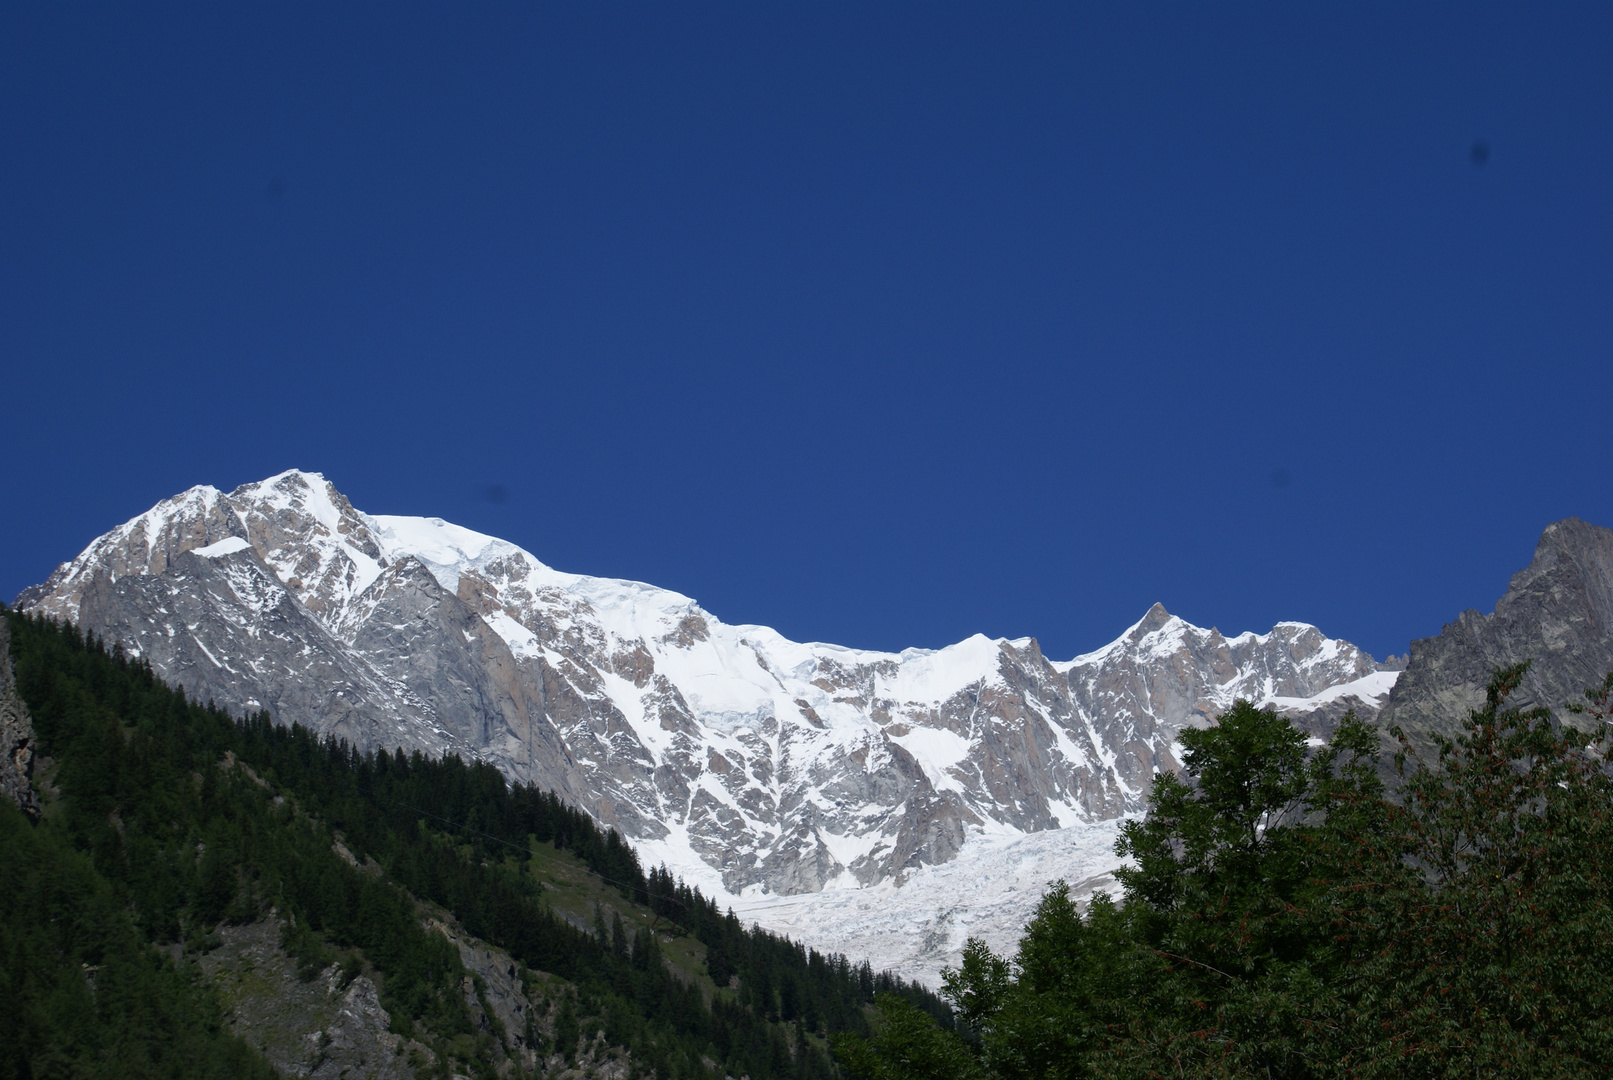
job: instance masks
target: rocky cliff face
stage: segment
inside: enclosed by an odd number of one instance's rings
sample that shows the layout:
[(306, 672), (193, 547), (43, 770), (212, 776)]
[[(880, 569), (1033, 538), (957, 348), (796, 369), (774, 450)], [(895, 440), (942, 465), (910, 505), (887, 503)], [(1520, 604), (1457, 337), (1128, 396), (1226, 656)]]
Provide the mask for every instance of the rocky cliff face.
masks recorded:
[(1578, 722), (1563, 706), (1581, 700), (1585, 688), (1599, 685), (1613, 665), (1613, 531), (1570, 518), (1545, 528), (1530, 564), (1513, 576), (1507, 590), (1489, 616), (1469, 609), (1433, 637), (1412, 642), (1409, 662), (1379, 717), (1382, 726), (1401, 725), (1421, 753), (1432, 749), (1431, 734), (1454, 736), (1469, 709), (1482, 705), (1486, 686), (1495, 668), (1531, 659), (1532, 665), (1512, 703), (1549, 706), (1570, 722)]
[[(366, 973), (351, 977), (335, 962), (311, 979), (300, 976), (297, 961), (281, 947), (284, 922), (277, 916), (244, 925), (221, 924), (206, 949), (188, 954), (225, 1005), (224, 1024), (260, 1052), (281, 1075), (316, 1080), (364, 1077), (368, 1080), (412, 1080), (419, 1075), (443, 1075), (438, 1059), (427, 1046), (394, 1033), (376, 984)], [(502, 950), (465, 934), (457, 924), (426, 916), (427, 929), (444, 935), (458, 952), (466, 973), (462, 987), (475, 1035), (493, 1040), (501, 1075), (535, 1075), (568, 1077), (626, 1077), (632, 1072), (626, 1054), (590, 1034), (570, 1049), (578, 1066), (569, 1071), (561, 1054), (538, 1055), (540, 1046), (552, 1049), (557, 1004), (536, 993), (541, 979), (524, 979), (515, 960)], [(177, 959), (187, 954), (177, 943), (166, 950)]]
[(483, 756), (512, 778), (554, 790), (625, 832), (650, 862), (664, 862), (710, 892), (787, 894), (897, 880), (954, 858), (970, 836), (1031, 833), (1140, 811), (1156, 771), (1176, 768), (1175, 737), (1184, 725), (1205, 723), (1239, 696), (1278, 706), (1323, 736), (1349, 705), (1373, 712), (1397, 674), (1351, 646), (1298, 622), (1231, 638), (1189, 625), (1157, 606), (1110, 646), (1066, 662), (1049, 661), (1034, 640), (969, 639), (944, 649), (883, 653), (792, 642), (764, 626), (726, 626), (689, 598), (645, 584), (555, 572), (515, 545), (437, 520), (363, 515), (319, 475), (290, 472), (228, 492), (196, 487), (110, 532), (17, 601), (20, 607), (76, 620), (135, 653), (196, 696), (337, 734), (364, 748), (397, 747)]
[[(220, 925), (212, 949), (190, 955), (225, 1007), (224, 1020), (230, 1031), (257, 1049), (282, 1076), (323, 1080), (334, 1080), (351, 1075), (383, 1080), (413, 1080), (418, 1072), (409, 1061), (424, 1064), (429, 1050), (390, 1031), (390, 1017), (380, 1004), (378, 986), (366, 975), (344, 980), (340, 965), (332, 964), (313, 979), (299, 978), (296, 961), (280, 946), (283, 924), (278, 917), (244, 925)], [(176, 945), (169, 950), (177, 957), (183, 953)]]
[(10, 630), (5, 618), (0, 617), (0, 796), (18, 806), (25, 814), (37, 819), (40, 812), (38, 796), (31, 784), (34, 749), (34, 732), (27, 708), (16, 690), (10, 653)]

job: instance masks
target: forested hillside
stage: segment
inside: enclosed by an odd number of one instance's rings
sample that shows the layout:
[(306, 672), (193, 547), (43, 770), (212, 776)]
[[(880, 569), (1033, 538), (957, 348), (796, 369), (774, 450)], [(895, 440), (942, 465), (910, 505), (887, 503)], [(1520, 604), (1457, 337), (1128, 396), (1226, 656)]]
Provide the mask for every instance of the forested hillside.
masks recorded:
[[(267, 1076), (259, 1047), (234, 1036), (248, 1010), (214, 986), (215, 957), (247, 927), (271, 926), (302, 980), (337, 992), (373, 981), (389, 1022), (391, 1057), (364, 1065), (373, 1075), (501, 1075), (611, 1066), (621, 1074), (666, 1077), (826, 1077), (836, 1075), (826, 1038), (867, 1031), (866, 1004), (889, 993), (945, 1025), (951, 1012), (927, 990), (752, 928), (663, 872), (644, 873), (627, 844), (549, 794), (508, 784), (492, 766), (396, 753), (363, 754), (261, 716), (239, 719), (202, 704), (70, 626), (7, 612), (17, 684), (37, 733), (36, 785), (46, 792), (42, 821), (0, 805), (0, 993), (10, 1005), (0, 1015), (1, 1076)], [(492, 969), (466, 970), (464, 956), (508, 956), (516, 1012), (493, 1001)], [(591, 911), (568, 910), (553, 874), (580, 861), (577, 875), (594, 881)], [(525, 1017), (520, 1031), (499, 1018)]]
[(1380, 734), (1348, 716), (1328, 747), (1310, 753), (1304, 735), (1274, 713), (1240, 702), (1209, 729), (1183, 732), (1187, 784), (1167, 775), (1156, 780), (1148, 819), (1129, 824), (1118, 847), (1133, 859), (1119, 904), (1100, 897), (1082, 914), (1061, 886), (1048, 892), (1013, 957), (998, 956), (974, 941), (944, 990), (960, 1013), (960, 1031), (943, 1031), (897, 997), (882, 998), (876, 1038), (841, 1037), (839, 1047), (852, 1075), (887, 1080), (1110, 1077), (1384, 1078), (1587, 1078), (1613, 1075), (1613, 788), (1606, 762), (1609, 687), (1590, 690), (1583, 710), (1603, 733), (1598, 739), (1562, 724), (1546, 710), (1507, 707), (1526, 665), (1497, 672), (1486, 701), (1427, 762), (1401, 754), (1398, 799), (1387, 799), (1376, 765)]

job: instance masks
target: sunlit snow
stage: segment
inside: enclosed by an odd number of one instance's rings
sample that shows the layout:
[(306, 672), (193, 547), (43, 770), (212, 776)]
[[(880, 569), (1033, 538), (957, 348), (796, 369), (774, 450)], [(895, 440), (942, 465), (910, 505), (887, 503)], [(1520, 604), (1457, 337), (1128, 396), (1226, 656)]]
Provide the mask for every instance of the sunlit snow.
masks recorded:
[(194, 554), (207, 558), (217, 558), (249, 549), (251, 545), (244, 537), (231, 536), (212, 544), (194, 549)]
[[(273, 584), (252, 561), (224, 564), (246, 610), (263, 613), (291, 592), (337, 637), (354, 634), (380, 603), (387, 582), (417, 559), (449, 594), (465, 597), (521, 663), (522, 677), (560, 679), (586, 714), (551, 721), (575, 758), (576, 777), (594, 797), (650, 820), (633, 839), (646, 865), (662, 865), (764, 926), (934, 983), (971, 933), (1010, 949), (1048, 882), (1062, 877), (1084, 893), (1111, 888), (1118, 817), (1142, 809), (1152, 768), (1170, 767), (1181, 723), (1202, 723), (1240, 696), (1298, 713), (1352, 697), (1381, 704), (1398, 676), (1302, 622), (1227, 638), (1155, 608), (1109, 645), (1064, 662), (1044, 662), (1030, 640), (973, 636), (944, 648), (883, 652), (792, 640), (765, 626), (724, 624), (688, 596), (644, 583), (556, 571), (514, 544), (435, 518), (363, 514), (350, 508), (322, 476), (294, 470), (224, 495), (210, 487), (191, 488), (100, 538), (54, 577), (61, 614), (76, 615), (76, 583), (106, 561), (154, 573), (183, 541), (207, 559), (255, 550), (279, 582)], [(920, 808), (950, 799), (967, 829), (963, 848), (951, 861), (905, 869), (899, 886), (888, 863), (908, 810), (905, 784), (921, 795)], [(791, 850), (827, 862), (822, 891), (780, 896), (750, 870), (761, 857), (792, 858)], [(1127, 678), (1171, 667), (1205, 673), (1167, 717), (1151, 677)], [(379, 693), (410, 693), (388, 675)], [(1260, 663), (1225, 659), (1265, 649)], [(1117, 679), (1129, 689), (1102, 698)]]

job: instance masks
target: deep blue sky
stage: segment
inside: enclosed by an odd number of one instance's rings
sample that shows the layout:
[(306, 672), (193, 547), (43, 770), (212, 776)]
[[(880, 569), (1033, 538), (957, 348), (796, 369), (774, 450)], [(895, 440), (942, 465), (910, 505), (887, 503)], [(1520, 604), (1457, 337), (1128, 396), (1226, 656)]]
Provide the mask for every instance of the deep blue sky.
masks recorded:
[(1231, 632), (1301, 618), (1384, 656), (1472, 606), (1488, 610), (1548, 522), (1571, 514), (1613, 526), (1613, 15), (1610, 6), (1246, 6), (941, 7), (440, 5), (4, 6), (0, 30), (0, 596), (40, 580), (99, 533), (196, 482), (228, 488), (293, 466), (325, 472), (362, 510), (439, 516), (516, 541), (559, 569), (642, 579), (687, 592), (728, 622), (764, 621), (792, 637), (870, 647), (937, 646), (971, 634), (1034, 635), (1059, 659), (1104, 644), (1157, 600), (1187, 619)]

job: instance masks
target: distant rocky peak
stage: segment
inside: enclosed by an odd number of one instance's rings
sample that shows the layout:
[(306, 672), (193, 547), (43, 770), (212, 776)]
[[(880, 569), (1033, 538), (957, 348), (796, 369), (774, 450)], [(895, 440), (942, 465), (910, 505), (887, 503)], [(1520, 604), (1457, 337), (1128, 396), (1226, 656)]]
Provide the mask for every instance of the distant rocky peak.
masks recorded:
[[(1473, 609), (1462, 613), (1436, 636), (1411, 642), (1408, 662), (1384, 710), (1381, 722), (1400, 726), (1420, 749), (1431, 754), (1435, 736), (1457, 734), (1468, 709), (1482, 704), (1487, 683), (1496, 668), (1529, 660), (1532, 665), (1514, 696), (1514, 705), (1543, 705), (1558, 711), (1579, 700), (1585, 689), (1598, 684), (1613, 666), (1613, 531), (1571, 517), (1545, 527), (1529, 564), (1512, 576), (1507, 589), (1488, 616)], [(1565, 722), (1581, 722), (1574, 714), (1559, 712)]]
[(264, 554), (281, 548), (323, 544), (345, 546), (384, 566), (386, 560), (365, 516), (356, 511), (345, 496), (320, 474), (291, 470), (264, 481), (242, 485), (230, 493), (229, 501), (245, 523), (260, 530), (259, 541), (254, 544)]
[(365, 515), (319, 474), (292, 470), (229, 492), (199, 486), (110, 531), (20, 600), (22, 607), (72, 618), (148, 660), (161, 675), (234, 710), (264, 710), (366, 748), (398, 746), (481, 756), (515, 779), (560, 792), (708, 891), (797, 892), (894, 880), (955, 857), (971, 835), (1034, 832), (1141, 811), (1156, 772), (1176, 769), (1176, 738), (1185, 725), (1206, 723), (1239, 696), (1312, 717), (1315, 733), (1353, 701), (1371, 711), (1393, 681), (1354, 647), (1297, 622), (1231, 638), (1188, 624), (1157, 603), (1110, 645), (1066, 662), (1049, 662), (1035, 638), (993, 639), (977, 634), (943, 648), (880, 652), (790, 641), (765, 626), (729, 626), (687, 596), (644, 583), (556, 571), (516, 545), (436, 518)]
[(19, 608), (35, 608), (53, 617), (77, 621), (81, 598), (90, 581), (97, 575), (114, 579), (139, 574), (162, 574), (180, 553), (244, 533), (221, 492), (210, 486), (198, 486), (161, 501), (147, 511), (96, 539), (76, 558), (59, 566), (47, 581), (22, 592), (15, 601)]
[(291, 470), (271, 478), (236, 488), (226, 499), (258, 555), (321, 623), (333, 630), (349, 622), (348, 610), (379, 576), (389, 562), (366, 521), (322, 474)]
[[(1572, 517), (1549, 525), (1543, 531), (1529, 564), (1512, 576), (1506, 593), (1497, 603), (1496, 614), (1504, 617), (1508, 608), (1521, 604), (1528, 608), (1563, 600), (1568, 592), (1583, 597), (1591, 610), (1613, 612), (1613, 531)], [(1544, 595), (1554, 591), (1559, 594), (1556, 598)]]
[(363, 515), (320, 474), (291, 470), (262, 481), (241, 485), (227, 495), (210, 486), (198, 486), (170, 498), (96, 540), (75, 559), (61, 566), (46, 582), (18, 596), (19, 606), (36, 607), (56, 617), (77, 619), (83, 591), (92, 577), (102, 575), (114, 580), (134, 574), (161, 575), (180, 554), (234, 537), (244, 539), (268, 568), (320, 622), (333, 631), (347, 621), (346, 610), (378, 576), (388, 561)]
[(1147, 613), (1122, 636), (1134, 642), (1139, 641), (1145, 636), (1172, 628), (1187, 625), (1184, 621), (1170, 614), (1161, 602), (1155, 602), (1149, 609)]

